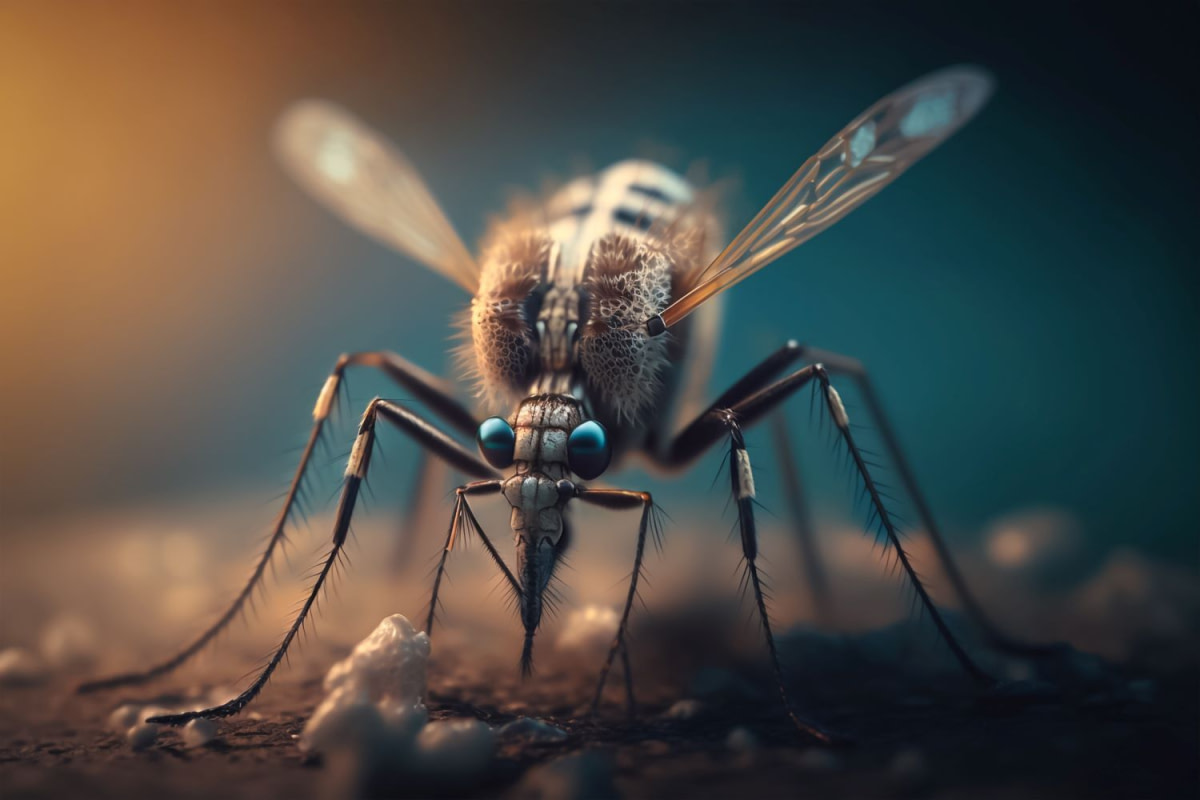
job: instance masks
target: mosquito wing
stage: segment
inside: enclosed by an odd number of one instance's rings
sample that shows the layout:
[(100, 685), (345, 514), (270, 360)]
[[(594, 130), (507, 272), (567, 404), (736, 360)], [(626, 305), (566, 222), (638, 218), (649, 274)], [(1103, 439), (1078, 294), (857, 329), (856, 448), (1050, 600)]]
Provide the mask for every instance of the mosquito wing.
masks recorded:
[(275, 152), (291, 176), (329, 209), (360, 230), (446, 276), (474, 294), (478, 288), (479, 271), (467, 248), (463, 245), (413, 165), (389, 143), (343, 109), (324, 101), (304, 100), (291, 107), (280, 120), (275, 135)]
[(710, 298), (741, 281), (838, 221), (904, 172), (974, 116), (990, 96), (993, 83), (986, 73), (976, 68), (959, 66), (933, 73), (886, 96), (854, 119), (803, 165), (729, 245), (697, 277), (690, 290), (646, 324), (653, 334), (669, 328)]

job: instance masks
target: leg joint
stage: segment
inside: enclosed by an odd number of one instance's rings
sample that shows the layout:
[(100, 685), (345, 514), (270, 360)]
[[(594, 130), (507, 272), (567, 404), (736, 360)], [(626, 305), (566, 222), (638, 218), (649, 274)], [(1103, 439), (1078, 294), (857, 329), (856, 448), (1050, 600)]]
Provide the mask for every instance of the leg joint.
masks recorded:
[(376, 408), (381, 400), (377, 397), (369, 403), (363, 415), (346, 467), (345, 477), (361, 480), (365, 477), (374, 441), (374, 431), (376, 419)]
[(378, 413), (378, 406), (385, 401), (376, 395), (368, 404), (361, 419), (358, 431), (360, 435), (369, 430), (373, 429), (375, 425)]
[(739, 421), (737, 413), (732, 408), (717, 408), (711, 412), (714, 419), (720, 423), (726, 430), (730, 437), (732, 445), (735, 449), (744, 449), (745, 445), (742, 431), (742, 427)]

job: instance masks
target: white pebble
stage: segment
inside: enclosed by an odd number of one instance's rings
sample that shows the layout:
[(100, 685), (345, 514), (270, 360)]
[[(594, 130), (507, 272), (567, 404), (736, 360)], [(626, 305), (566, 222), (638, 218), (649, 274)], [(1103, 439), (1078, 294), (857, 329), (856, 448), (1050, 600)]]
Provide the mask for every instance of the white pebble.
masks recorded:
[(527, 717), (521, 717), (504, 725), (496, 731), (501, 738), (517, 738), (535, 742), (552, 741), (559, 741), (567, 738), (567, 732), (562, 729), (538, 720)]
[(153, 724), (141, 723), (130, 728), (126, 734), (126, 739), (131, 748), (136, 751), (144, 750), (154, 744), (157, 738), (158, 732), (158, 726)]
[(131, 704), (126, 704), (117, 708), (109, 714), (108, 722), (109, 728), (116, 733), (123, 733), (127, 731), (142, 720), (141, 715), (142, 707)]
[(0, 651), (0, 684), (13, 686), (18, 685), (29, 685), (42, 682), (46, 676), (44, 668), (36, 656), (21, 648), (11, 647)]
[(213, 720), (202, 718), (198, 718), (190, 721), (185, 725), (181, 733), (182, 739), (186, 747), (193, 748), (202, 747), (215, 739), (217, 734), (217, 723)]
[(458, 782), (466, 780), (483, 771), (490, 763), (495, 747), (495, 735), (489, 726), (478, 720), (434, 721), (426, 725), (417, 736), (418, 769), (425, 774)]
[(702, 705), (699, 701), (692, 699), (685, 699), (676, 702), (663, 714), (664, 718), (685, 720), (694, 718), (701, 713)]

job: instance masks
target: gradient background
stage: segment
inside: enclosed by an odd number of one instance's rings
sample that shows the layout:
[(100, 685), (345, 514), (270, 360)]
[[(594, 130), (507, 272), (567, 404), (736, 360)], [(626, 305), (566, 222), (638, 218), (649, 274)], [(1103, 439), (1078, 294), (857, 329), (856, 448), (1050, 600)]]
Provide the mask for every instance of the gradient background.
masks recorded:
[[(882, 11), (857, 4), (365, 4), (352, 10), (284, 3), (0, 3), (0, 403), (0, 545), (54, 517), (248, 491), (266, 497), (289, 473), (317, 390), (339, 351), (386, 347), (434, 370), (447, 368), (448, 319), (466, 300), (456, 287), (351, 231), (304, 196), (276, 167), (267, 144), (273, 121), (293, 99), (319, 95), (346, 106), (401, 145), (423, 172), (466, 242), (474, 243), (512, 192), (635, 154), (655, 156), (680, 169), (704, 160), (712, 177), (737, 179), (728, 203), (731, 228), (745, 221), (813, 150), (874, 99), (933, 68), (975, 62), (995, 72), (999, 92), (976, 122), (855, 215), (731, 293), (716, 383), (727, 382), (787, 336), (857, 356), (868, 365), (954, 545), (970, 549), (995, 517), (1023, 509), (1057, 509), (1076, 518), (1085, 537), (1067, 573), (1086, 570), (1122, 546), (1196, 570), (1197, 308), (1196, 8), (1192, 2), (1111, 12), (1096, 3), (960, 4), (923, 0)], [(378, 506), (399, 509), (411, 445), (389, 436), (389, 472), (377, 481)], [(713, 460), (687, 480), (656, 490), (668, 511), (695, 504), (717, 469)], [(355, 374), (356, 405), (387, 385)], [(813, 439), (804, 454), (819, 476), (826, 447)], [(650, 485), (636, 472), (614, 478), (624, 486)], [(841, 474), (815, 478), (815, 488), (845, 483)], [(822, 514), (849, 517), (829, 500)]]

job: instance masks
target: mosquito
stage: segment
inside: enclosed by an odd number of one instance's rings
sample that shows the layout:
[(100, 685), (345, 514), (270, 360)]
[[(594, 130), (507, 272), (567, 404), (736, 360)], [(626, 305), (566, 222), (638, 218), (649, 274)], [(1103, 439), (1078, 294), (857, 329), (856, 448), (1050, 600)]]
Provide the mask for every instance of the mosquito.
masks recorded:
[[(353, 226), (457, 283), (473, 297), (463, 317), (463, 377), (475, 377), (479, 414), (445, 381), (389, 351), (342, 354), (316, 398), (310, 435), (265, 549), (230, 609), (179, 654), (147, 669), (85, 684), (83, 691), (142, 683), (175, 669), (202, 649), (243, 610), (285, 535), (306, 472), (350, 366), (382, 370), (434, 417), (378, 396), (365, 407), (349, 456), (333, 527), (332, 544), (292, 625), (252, 683), (236, 698), (211, 708), (155, 717), (151, 722), (174, 725), (237, 714), (259, 694), (282, 660), (342, 554), (360, 490), (367, 477), (380, 421), (400, 429), (430, 455), (473, 480), (458, 486), (444, 546), (435, 572), (426, 630), (431, 632), (448, 555), (468, 533), (477, 536), (516, 599), (524, 632), (520, 669), (529, 675), (536, 632), (554, 597), (554, 574), (575, 534), (566, 511), (573, 500), (611, 510), (641, 510), (628, 588), (616, 633), (601, 668), (591, 707), (596, 712), (616, 655), (622, 655), (628, 709), (635, 709), (627, 633), (648, 539), (657, 540), (662, 522), (650, 492), (588, 485), (633, 454), (665, 472), (683, 470), (713, 447), (724, 446), (748, 589), (753, 595), (783, 709), (803, 735), (828, 743), (832, 735), (797, 711), (784, 683), (759, 568), (755, 478), (744, 434), (807, 386), (832, 420), (869, 502), (874, 524), (962, 670), (984, 687), (994, 682), (960, 644), (919, 580), (867, 459), (857, 444), (834, 377), (854, 382), (959, 598), (993, 644), (1021, 653), (1033, 649), (1002, 634), (985, 616), (954, 563), (863, 366), (853, 358), (787, 340), (709, 403), (702, 399), (714, 355), (722, 294), (843, 218), (926, 155), (977, 114), (992, 93), (992, 80), (977, 67), (956, 66), (933, 73), (889, 94), (859, 115), (807, 160), (733, 240), (717, 252), (718, 228), (710, 202), (685, 179), (657, 163), (630, 160), (575, 181), (495, 229), (476, 260), (460, 240), (418, 173), (402, 154), (348, 113), (323, 101), (303, 101), (283, 115), (275, 144), (284, 166), (313, 196)], [(472, 500), (500, 494), (510, 506), (516, 569), (510, 569), (476, 519)], [(775, 436), (788, 492), (799, 499), (802, 490), (786, 436)]]

